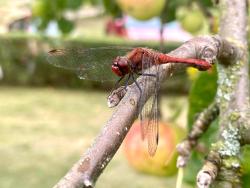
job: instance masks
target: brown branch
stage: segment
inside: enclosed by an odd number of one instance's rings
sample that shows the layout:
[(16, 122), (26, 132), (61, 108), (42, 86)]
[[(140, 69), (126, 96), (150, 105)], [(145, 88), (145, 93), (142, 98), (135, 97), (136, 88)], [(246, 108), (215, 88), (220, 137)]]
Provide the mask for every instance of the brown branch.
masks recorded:
[(184, 141), (177, 145), (177, 150), (179, 154), (177, 162), (177, 166), (178, 168), (183, 167), (185, 167), (190, 157), (192, 151), (195, 146), (197, 146), (198, 140), (206, 131), (212, 122), (216, 119), (219, 114), (219, 110), (217, 105), (216, 103), (212, 103), (209, 107), (199, 114), (199, 115), (195, 121), (190, 132), (187, 137)]
[(240, 178), (241, 176), (239, 154), (240, 152), (240, 145), (241, 138), (239, 126), (244, 124), (242, 121), (242, 114), (233, 110), (232, 112), (224, 116), (223, 122), (229, 120), (230, 124), (222, 130), (220, 137), (217, 142), (212, 144), (211, 150), (202, 168), (199, 172), (197, 176), (197, 186), (200, 188), (209, 187), (212, 183), (216, 187), (240, 187)]
[[(118, 105), (117, 108), (99, 135), (94, 142), (94, 143), (71, 169), (53, 188), (64, 188), (93, 187), (96, 181), (116, 152), (121, 144), (132, 123), (138, 115), (137, 105), (139, 100), (140, 93), (135, 84), (132, 84), (123, 98)], [(209, 62), (213, 62), (217, 56), (222, 56), (228, 54), (222, 48), (225, 41), (221, 38), (217, 36), (212, 37), (207, 36), (203, 37), (197, 37), (187, 42), (169, 54), (173, 56), (187, 58), (199, 58), (207, 60)], [(165, 78), (177, 71), (186, 67), (187, 65), (170, 63), (160, 66), (160, 73), (159, 78), (160, 82), (163, 82)], [(139, 77), (137, 81), (142, 89), (143, 95), (147, 94), (146, 99), (152, 94), (148, 91), (145, 91), (144, 82), (145, 77)], [(148, 83), (148, 90), (154, 86), (154, 80)]]
[[(249, 86), (248, 63), (247, 29), (247, 8), (246, 1), (230, 0), (220, 0), (221, 19), (220, 23), (220, 35), (225, 38), (238, 49), (237, 55), (232, 58), (225, 57), (219, 58), (220, 62), (218, 66), (218, 80), (217, 101), (220, 112), (220, 119), (219, 123), (220, 129), (220, 136), (217, 142), (213, 144), (209, 156), (200, 172), (198, 173), (197, 182), (198, 187), (208, 187), (212, 185), (215, 187), (234, 187), (241, 188), (240, 179), (241, 177), (239, 156), (240, 154), (241, 145), (250, 142), (249, 116), (245, 116), (244, 112), (249, 111)], [(226, 51), (230, 53), (230, 50)]]
[[(126, 90), (125, 86), (122, 86), (116, 89), (111, 92), (107, 99), (107, 104), (109, 108), (112, 108), (118, 105), (122, 99), (125, 95), (126, 94)], [(131, 88), (129, 87), (131, 86), (127, 86), (127, 89)]]
[(221, 165), (221, 160), (220, 155), (216, 152), (211, 151), (208, 156), (204, 164), (204, 165), (197, 175), (197, 186), (200, 188), (209, 188), (209, 187), (216, 177), (218, 173), (219, 169), (219, 168)]
[[(220, 63), (218, 67), (219, 76), (218, 79), (218, 102), (221, 102), (220, 109), (223, 115), (225, 113), (230, 109), (242, 110), (245, 109), (245, 110), (249, 108), (249, 92), (248, 57), (247, 34), (247, 10), (246, 1), (230, 0), (220, 0), (221, 14), (222, 15), (220, 23), (220, 35), (226, 39), (232, 44), (239, 49), (236, 58), (228, 59), (231, 63), (231, 66), (225, 66), (226, 58), (220, 59)], [(223, 96), (220, 95), (222, 92)]]
[[(220, 62), (218, 66), (218, 80), (217, 101), (220, 112), (219, 124), (220, 128), (220, 136), (215, 144), (214, 143), (210, 153), (216, 154), (217, 158), (220, 159), (220, 163), (211, 163), (213, 164), (210, 170), (206, 168), (207, 164), (211, 164), (206, 162), (202, 169), (199, 173), (197, 179), (197, 185), (200, 187), (208, 187), (211, 185), (222, 187), (241, 187), (240, 182), (241, 175), (239, 158), (241, 145), (242, 142), (248, 142), (250, 139), (242, 131), (250, 130), (244, 127), (242, 121), (244, 113), (241, 112), (249, 109), (249, 86), (248, 63), (247, 28), (247, 8), (246, 1), (230, 0), (220, 0), (221, 19), (220, 22), (220, 35), (227, 39), (227, 41), (234, 45), (238, 51), (237, 55), (232, 58), (223, 57), (219, 58)], [(249, 119), (245, 119), (248, 123)], [(230, 53), (230, 50), (226, 51)]]

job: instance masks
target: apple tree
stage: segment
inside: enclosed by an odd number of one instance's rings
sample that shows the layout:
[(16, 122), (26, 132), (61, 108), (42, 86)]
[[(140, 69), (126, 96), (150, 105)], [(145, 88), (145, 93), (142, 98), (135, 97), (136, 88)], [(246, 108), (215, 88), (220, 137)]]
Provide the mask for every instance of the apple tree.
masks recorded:
[[(238, 0), (166, 0), (163, 4), (161, 0), (145, 0), (143, 4), (136, 0), (116, 0), (104, 5), (111, 14), (118, 15), (120, 10), (140, 19), (148, 19), (153, 16), (160, 16), (164, 23), (177, 19), (181, 22), (182, 27), (195, 34), (199, 34), (199, 30), (207, 24), (207, 35), (195, 37), (169, 53), (170, 56), (196, 58), (206, 60), (214, 67), (207, 72), (199, 74), (190, 91), (188, 120), (189, 132), (185, 139), (178, 145), (177, 149), (179, 156), (177, 163), (178, 168), (186, 168), (186, 180), (195, 184), (200, 188), (214, 187), (223, 188), (234, 188), (249, 187), (249, 155), (250, 133), (249, 88), (249, 60), (247, 26), (248, 28), (248, 0)], [(120, 146), (133, 122), (138, 115), (137, 106), (140, 94), (134, 82), (121, 98), (121, 101), (114, 112), (93, 144), (79, 160), (73, 166), (70, 170), (55, 186), (56, 188), (67, 187), (94, 187), (95, 183)], [(163, 82), (177, 71), (186, 68), (186, 65), (171, 63), (160, 66), (159, 82)], [(150, 98), (150, 88), (154, 87), (154, 81), (150, 82), (147, 88), (143, 88), (145, 77), (139, 77), (137, 81), (145, 92), (149, 93)], [(147, 6), (147, 2), (152, 8), (152, 13)], [(217, 36), (210, 34), (218, 32)], [(200, 146), (206, 150), (199, 150)]]

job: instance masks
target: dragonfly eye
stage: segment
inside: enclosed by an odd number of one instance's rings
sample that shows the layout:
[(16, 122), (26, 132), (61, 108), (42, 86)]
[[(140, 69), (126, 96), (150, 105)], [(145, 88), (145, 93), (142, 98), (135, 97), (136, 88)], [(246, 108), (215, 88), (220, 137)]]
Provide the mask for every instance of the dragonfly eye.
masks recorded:
[(119, 66), (117, 65), (119, 64), (112, 64), (112, 72), (116, 74), (116, 75), (120, 77), (123, 76), (124, 76), (124, 75)]
[(119, 57), (117, 57), (113, 60), (112, 67), (112, 71), (119, 76), (123, 76), (129, 73), (130, 67), (129, 67), (127, 58), (125, 57), (117, 56)]

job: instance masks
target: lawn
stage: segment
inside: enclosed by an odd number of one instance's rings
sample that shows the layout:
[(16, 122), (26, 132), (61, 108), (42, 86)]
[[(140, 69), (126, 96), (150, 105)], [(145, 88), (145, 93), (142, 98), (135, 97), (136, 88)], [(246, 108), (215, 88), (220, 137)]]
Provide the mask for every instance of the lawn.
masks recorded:
[[(46, 188), (52, 187), (67, 171), (92, 142), (104, 124), (112, 113), (112, 109), (108, 109), (106, 105), (106, 93), (102, 92), (77, 90), (69, 90), (49, 88), (35, 88), (5, 87), (1, 86), (0, 91), (0, 188), (11, 188), (15, 187), (24, 188)], [(154, 177), (137, 173), (128, 166), (121, 149), (119, 151), (101, 176), (96, 186), (98, 188), (138, 188), (155, 187), (159, 188), (174, 187), (175, 177), (167, 178)], [(163, 97), (162, 103), (163, 109), (163, 114), (168, 114), (164, 119), (170, 118), (175, 112), (164, 113), (171, 107), (186, 104), (185, 97), (170, 97)], [(178, 122), (183, 124), (185, 121), (185, 110)]]

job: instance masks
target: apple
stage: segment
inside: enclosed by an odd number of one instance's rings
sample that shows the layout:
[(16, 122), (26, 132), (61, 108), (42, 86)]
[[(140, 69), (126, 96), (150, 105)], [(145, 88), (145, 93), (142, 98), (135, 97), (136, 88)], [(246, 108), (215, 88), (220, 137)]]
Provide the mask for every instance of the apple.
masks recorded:
[(183, 20), (187, 14), (188, 14), (189, 10), (187, 6), (181, 6), (177, 8), (176, 13), (176, 19), (179, 21)]
[(166, 0), (117, 0), (117, 2), (120, 8), (127, 14), (139, 20), (147, 20), (156, 16), (159, 16), (163, 9), (165, 4)]
[(33, 16), (38, 17), (43, 17), (45, 14), (47, 10), (47, 5), (45, 1), (41, 0), (37, 0), (33, 2), (31, 8)]
[(177, 19), (180, 23), (183, 29), (193, 34), (196, 34), (205, 28), (206, 24), (206, 19), (199, 7), (198, 8), (197, 4), (193, 3), (192, 5), (188, 6), (179, 6), (176, 12), (176, 17)]
[(148, 152), (147, 139), (142, 140), (141, 136), (141, 132), (140, 121), (135, 121), (125, 139), (123, 147), (126, 158), (131, 166), (135, 169), (140, 172), (161, 176), (169, 176), (175, 174), (177, 171), (176, 165), (177, 155), (175, 147), (184, 137), (185, 131), (177, 126), (173, 126), (167, 123), (159, 122), (159, 141), (157, 150), (155, 156), (151, 157)]
[(194, 11), (189, 11), (184, 17), (181, 21), (181, 24), (182, 28), (191, 33), (194, 34), (201, 30), (203, 27), (205, 23), (205, 18), (201, 11), (197, 10), (192, 10)]

